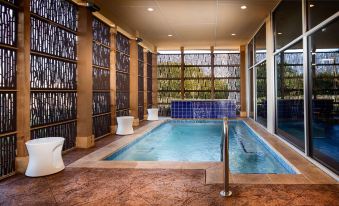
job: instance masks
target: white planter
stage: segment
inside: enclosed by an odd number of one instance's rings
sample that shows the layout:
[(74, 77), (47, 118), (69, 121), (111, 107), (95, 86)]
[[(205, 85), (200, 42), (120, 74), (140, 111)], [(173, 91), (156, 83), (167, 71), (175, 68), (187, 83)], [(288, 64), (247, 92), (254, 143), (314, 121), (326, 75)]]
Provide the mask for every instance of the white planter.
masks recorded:
[(134, 132), (132, 125), (133, 125), (134, 117), (132, 116), (120, 116), (122, 117), (117, 117), (117, 120), (118, 126), (116, 134), (121, 135), (126, 135), (133, 134)]
[(158, 109), (156, 108), (150, 108), (152, 109), (147, 109), (148, 113), (148, 119), (146, 120), (154, 121), (158, 120)]
[(26, 141), (26, 145), (29, 155), (29, 161), (28, 166), (26, 172), (25, 171), (26, 176), (35, 177), (43, 176), (53, 174), (59, 172), (65, 168), (64, 163), (62, 157), (62, 149), (65, 138), (61, 137), (45, 137), (47, 138), (42, 138)]

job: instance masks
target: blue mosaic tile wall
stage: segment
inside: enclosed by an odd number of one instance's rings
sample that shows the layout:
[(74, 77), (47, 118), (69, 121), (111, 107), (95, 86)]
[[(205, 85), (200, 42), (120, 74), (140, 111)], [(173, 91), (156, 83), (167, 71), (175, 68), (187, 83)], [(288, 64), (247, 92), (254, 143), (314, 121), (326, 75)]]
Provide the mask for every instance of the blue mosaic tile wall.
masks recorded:
[(178, 101), (173, 100), (171, 103), (171, 118), (186, 118), (201, 119), (205, 119), (226, 118), (224, 117), (232, 118), (236, 118), (236, 100), (223, 100), (199, 101), (195, 100), (189, 101), (182, 101), (178, 100)]

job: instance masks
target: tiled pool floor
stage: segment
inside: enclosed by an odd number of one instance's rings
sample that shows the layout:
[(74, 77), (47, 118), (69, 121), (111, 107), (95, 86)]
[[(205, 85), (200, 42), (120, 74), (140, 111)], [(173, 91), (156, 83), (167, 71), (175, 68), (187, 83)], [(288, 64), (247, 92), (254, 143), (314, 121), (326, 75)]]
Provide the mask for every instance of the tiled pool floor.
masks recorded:
[[(185, 170), (181, 169), (128, 169), (106, 168), (76, 168), (68, 167), (63, 171), (57, 174), (39, 178), (29, 178), (19, 174), (4, 180), (0, 181), (0, 205), (111, 205), (159, 205), (163, 206), (170, 205), (251, 205), (336, 205), (339, 201), (339, 186), (335, 181), (292, 150), (274, 139), (264, 130), (250, 120), (246, 120), (254, 129), (268, 141), (293, 164), (297, 165), (302, 174), (292, 178), (288, 175), (240, 175), (232, 174), (231, 179), (231, 189), (235, 195), (225, 200), (218, 195), (223, 185), (214, 183), (220, 181), (220, 170), (211, 166), (210, 177), (206, 176), (206, 170), (196, 169)], [(64, 160), (67, 165), (113, 142), (122, 137), (116, 136), (110, 136), (97, 141), (95, 147), (90, 149), (74, 149), (64, 155)], [(143, 121), (142, 126), (150, 124)]]

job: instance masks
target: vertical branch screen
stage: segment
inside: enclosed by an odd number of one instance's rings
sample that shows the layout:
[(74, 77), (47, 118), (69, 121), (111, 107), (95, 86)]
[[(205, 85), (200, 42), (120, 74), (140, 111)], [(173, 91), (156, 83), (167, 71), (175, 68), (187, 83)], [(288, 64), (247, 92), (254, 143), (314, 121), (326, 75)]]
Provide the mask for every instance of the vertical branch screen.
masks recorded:
[(143, 47), (139, 45), (138, 46), (138, 116), (139, 120), (143, 120), (144, 118), (144, 56)]
[(130, 77), (129, 79), (130, 71), (130, 46), (129, 39), (125, 36), (122, 34), (118, 32), (116, 38), (116, 94), (116, 113), (117, 117), (120, 116), (125, 116), (129, 115), (130, 103), (129, 104), (130, 97), (129, 99), (130, 91)]
[(211, 97), (212, 84), (211, 77), (211, 53), (206, 53), (204, 54), (184, 54), (184, 91), (185, 89), (184, 98), (187, 99), (210, 99)]
[[(192, 53), (190, 54), (184, 54), (183, 62), (182, 62), (181, 54), (162, 54), (158, 55), (158, 98), (160, 115), (165, 116), (170, 116), (170, 104), (171, 100), (177, 99), (181, 98), (181, 63), (184, 63), (184, 77), (183, 81), (184, 87), (184, 99), (212, 99), (212, 90), (214, 89), (214, 94), (216, 99), (237, 99), (237, 111), (239, 114), (240, 108), (240, 53), (215, 53), (213, 59), (210, 53)], [(212, 74), (212, 67), (214, 71)], [(212, 79), (214, 79), (214, 85), (212, 80)]]
[(215, 96), (216, 99), (235, 99), (237, 102), (237, 113), (240, 113), (240, 53), (216, 53), (214, 60), (214, 74), (215, 82), (214, 80)]
[(76, 72), (77, 68), (76, 53), (77, 48), (76, 43), (77, 19), (77, 8), (74, 4), (67, 0), (45, 1), (47, 0), (30, 0), (31, 20), (31, 50), (30, 71), (31, 103), (31, 111), (30, 115), (31, 121), (31, 139), (41, 138), (51, 136), (57, 136), (64, 137), (65, 141), (63, 151), (75, 147), (76, 131)]
[(170, 103), (172, 99), (181, 99), (180, 89), (181, 69), (181, 54), (159, 54), (157, 58), (158, 72), (157, 71), (158, 79), (158, 96), (159, 114), (162, 116), (170, 116), (171, 113), (170, 108)]
[(15, 173), (16, 141), (17, 136), (16, 133), (16, 79), (17, 43), (17, 8), (14, 0), (12, 0), (5, 3), (0, 3), (0, 79), (0, 179), (1, 179)]
[(98, 19), (94, 17), (92, 22), (93, 32), (93, 97), (93, 133), (96, 139), (97, 138), (110, 134), (111, 119), (110, 86), (110, 27)]
[(153, 53), (149, 52), (147, 54), (147, 108), (152, 108), (152, 77), (152, 54)]

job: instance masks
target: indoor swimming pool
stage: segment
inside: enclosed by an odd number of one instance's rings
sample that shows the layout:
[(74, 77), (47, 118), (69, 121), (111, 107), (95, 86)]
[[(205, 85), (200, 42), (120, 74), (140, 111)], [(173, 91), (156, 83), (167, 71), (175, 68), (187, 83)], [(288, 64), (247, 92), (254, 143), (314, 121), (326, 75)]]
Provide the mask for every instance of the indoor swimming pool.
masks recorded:
[[(105, 158), (105, 160), (116, 161), (162, 161), (185, 162), (220, 162), (222, 157), (223, 127), (223, 122), (220, 120), (169, 120), (144, 135), (116, 152)], [(233, 120), (229, 122), (229, 129), (230, 169), (234, 173), (292, 174), (296, 173), (292, 166), (288, 163), (268, 145), (255, 133), (241, 120)]]

